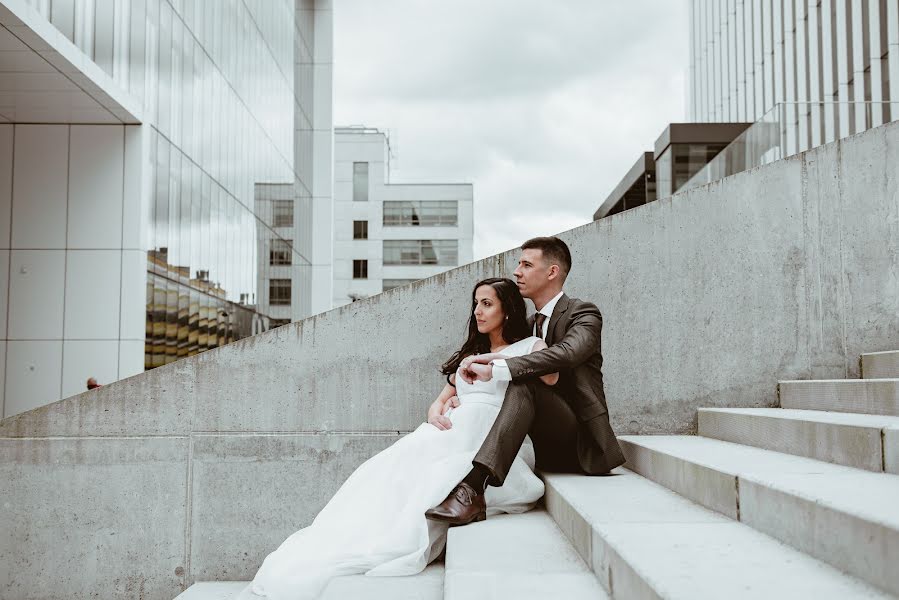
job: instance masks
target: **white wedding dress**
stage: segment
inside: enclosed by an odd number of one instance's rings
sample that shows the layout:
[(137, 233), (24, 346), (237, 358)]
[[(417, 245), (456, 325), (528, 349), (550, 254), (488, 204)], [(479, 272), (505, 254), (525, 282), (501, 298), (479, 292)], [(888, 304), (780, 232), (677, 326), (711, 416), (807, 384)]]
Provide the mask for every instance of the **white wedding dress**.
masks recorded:
[[(447, 413), (453, 425), (449, 430), (440, 430), (427, 422), (359, 466), (308, 527), (294, 533), (266, 558), (252, 582), (240, 596), (241, 600), (261, 597), (276, 600), (295, 600), (318, 597), (333, 576), (359, 573), (374, 576), (412, 575), (421, 571), (443, 551), (448, 525), (425, 519), (425, 511), (441, 502), (472, 468), (472, 460), (492, 426), (502, 404), (508, 383), (498, 381), (466, 383), (456, 376), (456, 389), (461, 405)], [(534, 475), (534, 450), (527, 438), (501, 487), (488, 487), (486, 492), (487, 514), (520, 513), (531, 509), (544, 492), (543, 482)], [(506, 356), (519, 356), (529, 353), (539, 338), (530, 337), (513, 344), (501, 351)]]

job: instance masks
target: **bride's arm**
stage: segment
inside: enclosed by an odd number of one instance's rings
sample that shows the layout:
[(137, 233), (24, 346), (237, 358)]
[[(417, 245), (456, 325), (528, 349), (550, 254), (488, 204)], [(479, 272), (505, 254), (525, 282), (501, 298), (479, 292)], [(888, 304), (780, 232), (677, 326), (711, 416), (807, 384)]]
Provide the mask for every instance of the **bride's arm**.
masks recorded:
[[(544, 384), (552, 386), (558, 382), (559, 376), (558, 372), (542, 375), (540, 379)], [(547, 344), (542, 340), (538, 340), (532, 348), (531, 352), (542, 350), (547, 348)]]
[[(449, 422), (449, 419), (443, 416), (443, 411), (444, 405), (448, 399), (455, 395), (455, 388), (448, 383), (441, 392), (429, 408), (427, 414), (427, 421), (440, 429), (447, 429), (449, 428), (444, 421)], [(434, 419), (439, 416), (441, 419)]]

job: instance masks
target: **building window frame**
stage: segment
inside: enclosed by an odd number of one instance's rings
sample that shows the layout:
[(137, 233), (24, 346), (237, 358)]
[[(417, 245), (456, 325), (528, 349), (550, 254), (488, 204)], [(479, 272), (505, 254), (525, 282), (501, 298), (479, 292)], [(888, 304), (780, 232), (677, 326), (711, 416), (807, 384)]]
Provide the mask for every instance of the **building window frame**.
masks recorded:
[(269, 305), (274, 306), (290, 306), (292, 301), (292, 279), (274, 278), (269, 280)]
[(425, 201), (387, 201), (383, 202), (383, 225), (387, 227), (397, 226), (402, 227), (412, 226), (441, 227), (458, 227), (459, 202), (455, 200)]
[(288, 266), (292, 264), (292, 240), (287, 240), (277, 238), (270, 240), (269, 251), (269, 266)]
[(369, 199), (369, 162), (353, 162), (353, 202), (367, 202)]
[(458, 252), (459, 244), (458, 239), (444, 239), (442, 240), (383, 240), (383, 264), (392, 266), (415, 265), (458, 266)]
[(353, 279), (368, 279), (368, 259), (353, 259)]
[(368, 240), (368, 220), (353, 220), (353, 240)]
[(281, 199), (272, 201), (272, 227), (294, 227), (294, 204), (293, 200), (286, 200)]

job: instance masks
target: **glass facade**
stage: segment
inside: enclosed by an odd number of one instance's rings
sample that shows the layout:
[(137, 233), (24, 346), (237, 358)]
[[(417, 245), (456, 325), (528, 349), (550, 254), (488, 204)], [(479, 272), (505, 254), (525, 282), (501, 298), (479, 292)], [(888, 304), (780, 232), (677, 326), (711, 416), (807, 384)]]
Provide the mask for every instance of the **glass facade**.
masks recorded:
[(698, 172), (725, 148), (729, 143), (689, 143), (677, 144), (673, 143), (660, 155), (656, 162), (657, 186), (657, 197), (662, 198), (667, 197), (678, 191), (682, 187)]
[(453, 266), (458, 264), (458, 240), (384, 240), (383, 245), (383, 265), (440, 265)]
[[(294, 203), (311, 198), (312, 124), (312, 10), (299, 10), (294, 0), (243, 0), (239, 2), (201, 2), (197, 0), (26, 0), (122, 88), (140, 100), (147, 155), (144, 162), (151, 188), (145, 221), (148, 259), (145, 368), (151, 368), (268, 328), (269, 318), (256, 310), (259, 270), (274, 265), (308, 266), (310, 262), (274, 227), (294, 227)], [(271, 210), (257, 211), (253, 187), (259, 182), (292, 186), (292, 200), (275, 202)], [(270, 260), (258, 261), (260, 229), (272, 240)], [(291, 303), (289, 285), (271, 303)]]
[(383, 226), (458, 226), (458, 201), (385, 201), (383, 208)]

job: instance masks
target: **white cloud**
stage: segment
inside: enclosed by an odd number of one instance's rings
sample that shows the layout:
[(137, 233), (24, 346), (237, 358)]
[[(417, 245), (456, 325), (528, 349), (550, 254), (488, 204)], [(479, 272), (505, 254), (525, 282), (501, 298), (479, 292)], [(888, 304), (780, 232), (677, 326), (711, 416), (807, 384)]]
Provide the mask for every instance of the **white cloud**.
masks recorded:
[(687, 2), (587, 0), (542, 1), (508, 0), (434, 2), (430, 0), (338, 0), (335, 9), (335, 124), (363, 124), (390, 131), (395, 152), (392, 181), (473, 182), (475, 198), (475, 257), (482, 257), (516, 246), (529, 237), (556, 233), (590, 221), (592, 214), (644, 150), (649, 150), (667, 122), (683, 121), (688, 39)]

